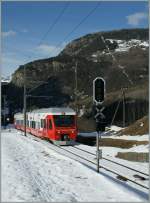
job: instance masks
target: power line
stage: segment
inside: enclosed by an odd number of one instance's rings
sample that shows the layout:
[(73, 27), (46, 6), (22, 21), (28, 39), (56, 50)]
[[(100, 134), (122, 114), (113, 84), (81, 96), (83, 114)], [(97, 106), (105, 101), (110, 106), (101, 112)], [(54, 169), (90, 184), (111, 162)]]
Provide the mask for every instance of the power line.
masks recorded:
[(80, 28), (80, 24), (81, 25), (85, 22), (87, 18), (93, 14), (99, 5), (100, 3), (99, 1), (94, 8), (80, 21), (72, 30), (72, 31), (67, 34), (63, 40), (64, 42), (69, 36), (70, 38), (70, 34), (71, 36), (73, 32), (78, 29), (79, 26)]
[[(101, 1), (99, 1), (91, 11), (76, 25), (64, 38), (63, 41), (59, 42), (50, 52), (50, 53), (56, 49), (60, 47), (61, 43), (62, 45), (64, 41), (65, 43), (65, 40), (69, 38), (73, 33), (74, 32), (87, 20), (87, 18), (91, 16), (95, 11), (98, 7), (100, 5)], [(71, 2), (67, 2), (66, 4), (59, 15), (57, 17), (54, 22), (53, 22), (49, 28), (43, 36), (40, 41), (37, 45), (38, 47), (41, 43), (42, 42), (43, 42), (46, 37), (50, 31), (51, 31), (62, 16), (64, 14), (70, 3)], [(25, 56), (29, 58), (31, 58), (31, 55), (23, 54)], [(16, 50), (20, 52), (20, 50), (18, 49), (14, 49)]]
[(77, 24), (64, 38), (64, 39), (55, 46), (55, 48), (53, 48), (50, 52), (54, 51), (55, 49), (60, 48), (60, 44), (61, 46), (65, 41), (67, 39), (74, 33), (72, 32), (75, 32), (87, 19), (89, 17), (93, 14), (100, 4), (102, 2), (99, 1), (91, 11)]
[(70, 3), (71, 2), (67, 2), (60, 13), (56, 18), (52, 24), (50, 26), (46, 32), (43, 36), (38, 44), (38, 46), (42, 43), (47, 36), (49, 32), (53, 31), (52, 30), (59, 20), (63, 15), (68, 7)]
[[(71, 2), (68, 1), (63, 8), (57, 17), (55, 18), (54, 22), (50, 25), (48, 29), (41, 39), (37, 44), (38, 47), (44, 40), (47, 36), (49, 32), (53, 31), (52, 30), (63, 15)], [(24, 56), (30, 59), (31, 57), (31, 55), (25, 54), (24, 53), (22, 54), (22, 52), (20, 52), (20, 50), (15, 48), (16, 51), (20, 53), (23, 55)]]

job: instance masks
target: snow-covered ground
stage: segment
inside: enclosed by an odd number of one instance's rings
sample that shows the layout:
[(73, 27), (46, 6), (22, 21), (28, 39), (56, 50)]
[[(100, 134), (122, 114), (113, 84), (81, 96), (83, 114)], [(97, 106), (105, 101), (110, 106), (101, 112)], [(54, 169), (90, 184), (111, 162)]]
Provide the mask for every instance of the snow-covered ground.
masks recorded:
[(129, 135), (113, 136), (109, 136), (110, 138), (117, 139), (130, 140), (144, 141), (148, 141), (149, 139), (149, 135), (147, 134), (143, 135), (142, 136), (140, 135), (131, 136)]
[[(148, 193), (144, 192), (140, 192), (137, 190), (132, 190), (131, 187), (111, 178), (103, 173), (97, 173), (89, 168), (71, 159), (57, 153), (52, 150), (47, 146), (43, 144), (40, 140), (32, 139), (22, 136), (20, 132), (12, 128), (11, 133), (7, 130), (3, 130), (1, 135), (2, 147), (1, 151), (2, 165), (2, 172), (1, 174), (2, 180), (1, 184), (2, 188), (1, 193), (3, 202), (9, 201), (14, 202), (25, 201), (29, 202), (36, 201), (59, 202), (74, 202), (79, 201), (88, 202), (122, 202), (126, 201), (131, 202), (142, 202), (148, 199)], [(78, 146), (91, 150), (95, 150), (95, 147), (80, 145)], [(104, 153), (110, 155), (110, 151), (104, 149)], [(112, 155), (113, 151), (111, 151)]]
[[(105, 133), (104, 131), (102, 136), (104, 137), (105, 136), (109, 136), (109, 138), (111, 134), (115, 134), (121, 130), (123, 129), (123, 128), (116, 126), (112, 126), (108, 128), (107, 126)], [(81, 132), (78, 134), (84, 137), (96, 137), (97, 136), (97, 132)]]

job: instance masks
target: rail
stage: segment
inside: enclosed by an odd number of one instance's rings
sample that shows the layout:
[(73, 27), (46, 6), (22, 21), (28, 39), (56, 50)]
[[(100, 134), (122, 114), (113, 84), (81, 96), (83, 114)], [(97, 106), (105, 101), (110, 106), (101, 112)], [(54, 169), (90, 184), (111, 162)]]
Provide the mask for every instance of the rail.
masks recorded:
[[(146, 176), (149, 176), (149, 174), (139, 171), (130, 167), (123, 164), (121, 164), (117, 162), (116, 162), (104, 157), (101, 158), (103, 159), (116, 164), (129, 169), (142, 174)], [(92, 155), (95, 156), (95, 154), (82, 149), (74, 146), (76, 148), (87, 153)]]
[[(104, 166), (100, 165), (99, 168), (102, 168), (108, 171), (111, 171), (109, 172), (116, 174), (114, 175), (118, 175), (126, 179), (131, 182), (140, 186), (144, 188), (148, 189), (150, 188), (142, 184), (138, 183), (135, 181), (131, 179), (130, 178), (123, 175), (114, 171), (115, 170), (111, 170)], [(84, 160), (85, 160), (95, 165), (96, 165), (96, 163), (87, 159), (84, 157), (80, 155), (76, 154), (75, 153), (70, 151), (71, 150), (68, 150), (56, 145), (56, 147), (60, 148), (70, 153), (83, 159)]]
[[(44, 144), (48, 144), (47, 146), (53, 150), (58, 153), (61, 153), (57, 150), (55, 149), (58, 148), (67, 152), (73, 155), (74, 155), (79, 158), (85, 161), (94, 164), (92, 165), (96, 165), (96, 163), (84, 157), (69, 150), (57, 145), (54, 145), (47, 140), (42, 140), (40, 141)], [(124, 178), (129, 181), (144, 188), (149, 190), (149, 187), (140, 183), (137, 182), (128, 177), (113, 170), (109, 169), (106, 167), (102, 165), (100, 165), (99, 168), (102, 168), (114, 174), (122, 177), (123, 178)], [(95, 156), (96, 155), (92, 153), (85, 150), (83, 150), (77, 147), (74, 148), (76, 148), (86, 152), (90, 154)], [(32, 135), (30, 135), (30, 139), (31, 137), (39, 141), (40, 138), (36, 137)]]

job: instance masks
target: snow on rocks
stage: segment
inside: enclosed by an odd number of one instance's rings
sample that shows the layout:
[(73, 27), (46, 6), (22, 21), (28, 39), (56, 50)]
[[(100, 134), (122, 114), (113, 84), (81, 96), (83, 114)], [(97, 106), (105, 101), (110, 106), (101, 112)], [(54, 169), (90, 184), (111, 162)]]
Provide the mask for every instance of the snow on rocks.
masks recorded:
[(136, 46), (140, 47), (145, 50), (145, 49), (149, 47), (149, 42), (148, 40), (146, 41), (141, 40), (133, 39), (126, 41), (128, 40), (124, 40), (110, 39), (106, 39), (109, 40), (111, 43), (116, 42), (117, 42), (118, 46), (119, 47), (115, 49), (115, 52), (125, 52), (130, 51), (128, 50), (132, 47), (138, 47)]
[(81, 164), (73, 160), (59, 154), (50, 149), (39, 141), (22, 136), (18, 131), (14, 130), (10, 132), (2, 130), (2, 141), (2, 192), (2, 201), (24, 202), (39, 201), (55, 202), (100, 201), (107, 201), (116, 202), (125, 201), (134, 202), (136, 201), (140, 202), (145, 200), (145, 196), (134, 192), (127, 187), (124, 187), (123, 184), (118, 184), (117, 182), (102, 174), (98, 174)]

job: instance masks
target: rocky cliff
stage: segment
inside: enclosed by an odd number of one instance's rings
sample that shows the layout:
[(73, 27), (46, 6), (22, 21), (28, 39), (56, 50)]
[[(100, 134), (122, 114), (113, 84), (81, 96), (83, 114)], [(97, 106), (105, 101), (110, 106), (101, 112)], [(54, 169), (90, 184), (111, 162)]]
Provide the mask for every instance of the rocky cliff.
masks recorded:
[[(26, 69), (26, 74), (28, 79), (27, 84), (28, 90), (35, 88), (31, 95), (47, 95), (51, 98), (40, 99), (42, 98), (34, 99), (28, 98), (28, 108), (55, 106), (56, 105), (69, 105), (74, 106), (75, 92), (75, 65), (77, 72), (77, 84), (78, 106), (81, 123), (86, 122), (92, 118), (92, 82), (95, 77), (100, 76), (106, 80), (106, 98), (104, 103), (107, 107), (108, 120), (111, 121), (113, 115), (119, 100), (121, 99), (121, 88), (126, 88), (126, 107), (131, 114), (130, 109), (138, 109), (138, 113), (131, 113), (137, 115), (128, 115), (127, 122), (129, 124), (148, 113), (148, 64), (149, 52), (148, 29), (126, 29), (122, 30), (119, 30), (107, 32), (98, 32), (93, 34), (89, 34), (73, 41), (69, 43), (59, 55), (51, 58), (33, 61), (18, 68), (12, 76), (11, 87), (9, 91), (11, 96), (12, 86), (22, 92), (24, 72), (24, 66)], [(121, 105), (114, 121), (121, 124), (122, 116), (122, 110)], [(46, 81), (46, 83), (36, 88), (35, 81)], [(14, 98), (16, 107), (22, 108), (21, 98), (18, 103), (16, 98)], [(93, 124), (91, 124), (91, 129), (93, 129)], [(104, 42), (103, 37), (105, 39), (106, 45)], [(107, 51), (109, 47), (110, 52)]]

